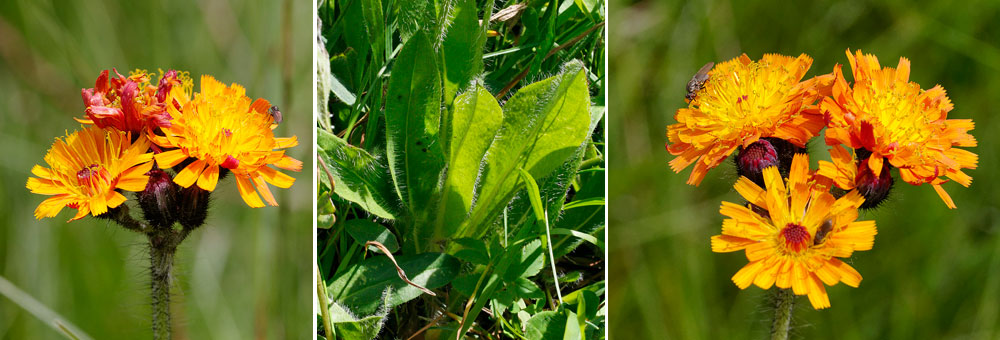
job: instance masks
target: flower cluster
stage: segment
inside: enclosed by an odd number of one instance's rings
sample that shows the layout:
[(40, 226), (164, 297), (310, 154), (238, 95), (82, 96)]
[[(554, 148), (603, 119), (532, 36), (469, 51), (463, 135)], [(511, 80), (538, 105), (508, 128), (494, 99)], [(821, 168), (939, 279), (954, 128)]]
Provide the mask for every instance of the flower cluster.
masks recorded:
[[(909, 79), (910, 61), (903, 57), (896, 68), (881, 67), (875, 56), (846, 51), (853, 73), (853, 84), (848, 82), (838, 64), (831, 73), (801, 80), (813, 61), (804, 54), (796, 58), (770, 54), (755, 62), (745, 55), (716, 65), (688, 97), (688, 107), (676, 110), (676, 124), (668, 126), (666, 150), (676, 157), (669, 164), (676, 173), (695, 163), (687, 184), (698, 185), (709, 170), (721, 164), (732, 152), (740, 177), (734, 188), (748, 201), (745, 205), (723, 202), (720, 213), (728, 217), (723, 223), (722, 234), (712, 237), (712, 251), (721, 252), (745, 250), (749, 263), (732, 278), (741, 290), (749, 286), (791, 288), (796, 295), (807, 295), (815, 309), (830, 307), (824, 286), (842, 282), (855, 288), (861, 281), (860, 273), (836, 258), (848, 257), (856, 250), (870, 250), (876, 233), (874, 221), (856, 221), (859, 209), (874, 209), (889, 196), (893, 182), (892, 168), (896, 168), (901, 180), (914, 185), (930, 184), (949, 208), (957, 207), (941, 185), (951, 179), (967, 188), (973, 179), (962, 170), (976, 168), (979, 156), (960, 147), (976, 147), (972, 119), (947, 119), (953, 106), (941, 85), (925, 90)], [(826, 128), (824, 137), (832, 161), (820, 161), (817, 170), (810, 170), (805, 145)]]
[(297, 138), (276, 138), (272, 131), (277, 125), (271, 112), (277, 111), (264, 99), (251, 100), (242, 86), (235, 84), (227, 86), (209, 76), (201, 77), (201, 92), (193, 93), (193, 82), (186, 72), (170, 71), (154, 74), (139, 69), (126, 77), (114, 70), (114, 77), (105, 69), (98, 77), (94, 87), (83, 89), (84, 117), (74, 118), (85, 126), (56, 140), (44, 158), (49, 167), (35, 165), (26, 185), (31, 192), (51, 196), (40, 204), (35, 212), (36, 218), (54, 217), (65, 207), (78, 209), (71, 221), (87, 216), (104, 217), (127, 201), (126, 191), (134, 191), (148, 223), (155, 226), (168, 227), (177, 221), (186, 227), (203, 224), (209, 193), (215, 190), (218, 181), (232, 171), (243, 199), (251, 208), (277, 204), (266, 183), (285, 188), (292, 186), (293, 178), (271, 167), (300, 172), (303, 163), (286, 155), (284, 149), (297, 145)]

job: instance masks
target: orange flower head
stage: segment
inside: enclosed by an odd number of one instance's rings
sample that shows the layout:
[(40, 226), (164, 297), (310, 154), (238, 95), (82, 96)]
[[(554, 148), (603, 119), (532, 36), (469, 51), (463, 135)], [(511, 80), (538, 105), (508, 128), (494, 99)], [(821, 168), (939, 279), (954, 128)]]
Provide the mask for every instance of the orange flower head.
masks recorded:
[(142, 70), (136, 70), (127, 78), (115, 71), (117, 77), (109, 79), (109, 70), (104, 70), (98, 78), (94, 87), (81, 90), (86, 110), (86, 118), (76, 119), (83, 124), (93, 124), (101, 128), (112, 127), (121, 131), (140, 133), (159, 127), (169, 126), (171, 118), (166, 109), (169, 102), (168, 95), (175, 86), (190, 92), (192, 82), (186, 73), (170, 70), (165, 73), (161, 71), (157, 85), (152, 85), (151, 78), (153, 74)]
[(273, 206), (278, 205), (266, 183), (283, 188), (289, 188), (294, 182), (293, 178), (268, 166), (272, 165), (282, 169), (300, 171), (303, 163), (286, 155), (284, 149), (297, 145), (297, 137), (275, 138), (273, 132), (273, 118), (269, 113), (270, 103), (263, 99), (252, 100), (245, 95), (245, 89), (237, 84), (226, 86), (210, 76), (201, 76), (201, 91), (190, 98), (178, 88), (171, 89), (171, 95), (178, 105), (167, 105), (167, 111), (173, 118), (170, 126), (161, 128), (165, 136), (152, 137), (157, 144), (165, 148), (176, 148), (154, 155), (155, 159), (161, 168), (173, 167), (190, 158), (195, 159), (174, 177), (174, 182), (186, 188), (196, 184), (204, 190), (213, 191), (218, 181), (221, 167), (230, 170), (235, 177), (240, 194), (250, 207), (264, 207), (264, 201)]
[(730, 252), (744, 250), (749, 262), (731, 278), (741, 290), (754, 284), (763, 289), (773, 286), (784, 289), (791, 288), (796, 295), (807, 295), (813, 307), (817, 309), (828, 308), (830, 304), (824, 284), (832, 286), (840, 282), (856, 288), (863, 278), (854, 268), (838, 259), (848, 257), (855, 251), (871, 250), (877, 230), (874, 221), (856, 221), (858, 214), (857, 209), (865, 199), (855, 190), (838, 199), (829, 193), (830, 185), (826, 179), (810, 173), (808, 156), (798, 153), (793, 159), (786, 185), (776, 166), (764, 169), (765, 191), (746, 177), (741, 177), (734, 187), (750, 204), (745, 206), (728, 202), (722, 202), (720, 213), (730, 218), (723, 221), (722, 234), (711, 237), (711, 247), (714, 252)]
[[(910, 61), (901, 57), (897, 68), (881, 67), (875, 56), (862, 54), (860, 50), (853, 54), (848, 50), (847, 55), (853, 71), (854, 85), (848, 85), (839, 65), (834, 69), (835, 80), (831, 90), (833, 96), (823, 99), (819, 108), (826, 115), (827, 124), (826, 141), (828, 145), (841, 144), (853, 149), (864, 149), (871, 153), (866, 163), (872, 173), (879, 174), (885, 160), (898, 169), (902, 180), (914, 185), (930, 183), (949, 208), (956, 208), (954, 202), (941, 186), (947, 178), (967, 187), (973, 179), (961, 169), (976, 169), (979, 157), (972, 152), (954, 147), (975, 147), (977, 140), (968, 132), (974, 128), (972, 119), (946, 119), (953, 106), (940, 84), (928, 90), (922, 90), (919, 84), (909, 81)], [(850, 173), (850, 165), (834, 156), (835, 165), (839, 172)], [(843, 179), (837, 183), (850, 181)]]
[(699, 185), (708, 170), (717, 166), (734, 151), (765, 137), (781, 138), (801, 147), (824, 127), (824, 119), (811, 105), (828, 89), (833, 75), (819, 76), (800, 82), (812, 63), (812, 59), (804, 53), (796, 58), (774, 54), (765, 54), (761, 60), (753, 61), (744, 53), (738, 58), (718, 64), (708, 74), (708, 80), (687, 107), (677, 110), (675, 117), (677, 123), (669, 126), (667, 150), (676, 157), (670, 163), (672, 170), (678, 172), (695, 163), (687, 184)]
[(68, 135), (62, 139), (57, 139), (44, 157), (50, 168), (35, 165), (31, 171), (35, 177), (29, 177), (26, 186), (32, 193), (52, 196), (42, 202), (34, 212), (36, 218), (54, 217), (65, 207), (78, 209), (77, 213), (70, 221), (81, 219), (89, 214), (96, 216), (120, 205), (126, 201), (126, 197), (116, 190), (135, 191), (143, 191), (148, 181), (147, 173), (152, 167), (152, 154), (146, 153), (151, 143), (145, 136), (141, 136), (133, 143), (130, 133), (114, 130), (103, 129), (92, 126)]

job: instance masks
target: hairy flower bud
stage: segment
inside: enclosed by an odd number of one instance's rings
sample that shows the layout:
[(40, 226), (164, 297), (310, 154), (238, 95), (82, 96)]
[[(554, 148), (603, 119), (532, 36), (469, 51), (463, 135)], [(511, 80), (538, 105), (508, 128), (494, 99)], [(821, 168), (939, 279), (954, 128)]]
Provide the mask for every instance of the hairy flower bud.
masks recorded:
[(169, 173), (159, 169), (153, 169), (146, 173), (150, 177), (145, 189), (137, 194), (138, 201), (143, 213), (144, 218), (154, 227), (159, 228), (170, 228), (176, 220), (176, 216), (174, 210), (178, 188), (173, 182)]
[(776, 138), (762, 138), (746, 147), (740, 147), (736, 156), (735, 161), (738, 175), (746, 177), (762, 187), (764, 186), (763, 175), (763, 169), (772, 166), (777, 166), (781, 174), (786, 175), (790, 169), (791, 161), (795, 153), (803, 153), (806, 151), (782, 139)]
[(861, 195), (865, 198), (865, 202), (859, 207), (862, 209), (870, 209), (875, 208), (881, 204), (889, 195), (891, 191), (893, 183), (893, 179), (890, 172), (891, 166), (888, 161), (883, 160), (881, 169), (877, 175), (871, 170), (868, 163), (870, 158), (871, 152), (858, 152), (859, 162), (856, 180), (856, 188)]
[(177, 221), (186, 228), (193, 229), (203, 225), (206, 218), (209, 202), (211, 192), (204, 190), (194, 184), (193, 186), (180, 189), (177, 201), (176, 209)]

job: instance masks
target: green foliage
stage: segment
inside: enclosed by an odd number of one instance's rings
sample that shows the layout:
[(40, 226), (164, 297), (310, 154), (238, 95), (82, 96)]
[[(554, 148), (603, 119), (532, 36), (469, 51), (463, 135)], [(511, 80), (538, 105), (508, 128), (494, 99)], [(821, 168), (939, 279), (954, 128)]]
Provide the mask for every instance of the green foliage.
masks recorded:
[(378, 335), (381, 329), (384, 319), (388, 312), (387, 308), (366, 317), (356, 317), (347, 309), (341, 306), (337, 303), (332, 303), (329, 308), (331, 316), (331, 321), (334, 332), (338, 337), (346, 339), (368, 340), (375, 339)]
[[(325, 2), (320, 5), (321, 47), (329, 54), (329, 73), (317, 76), (331, 80), (318, 129), (321, 187), (321, 208), (318, 264), (331, 301), (358, 315), (375, 315), (383, 293), (392, 311), (385, 318), (381, 336), (406, 338), (422, 328), (424, 339), (454, 339), (459, 333), (475, 339), (491, 335), (522, 339), (532, 316), (549, 310), (570, 315), (579, 334), (602, 335), (603, 319), (595, 313), (580, 314), (558, 300), (558, 287), (570, 293), (603, 280), (603, 31), (603, 10), (599, 3), (540, 1), (528, 3), (463, 0), (380, 2), (381, 8), (362, 0)], [(439, 292), (434, 297), (403, 281), (386, 255), (365, 251), (364, 242), (381, 239), (413, 283)], [(521, 20), (529, 13), (544, 13), (544, 26)], [(594, 310), (603, 303), (603, 290), (590, 301)], [(491, 21), (494, 7), (508, 10)], [(570, 276), (553, 277), (550, 266)], [(484, 307), (490, 310), (489, 317), (480, 317)], [(559, 330), (567, 327), (565, 316)], [(563, 211), (566, 203), (576, 207)], [(458, 318), (435, 318), (445, 314)]]
[[(411, 300), (422, 294), (420, 290), (400, 280), (393, 264), (389, 258), (384, 256), (375, 256), (349, 268), (334, 278), (327, 289), (332, 300), (345, 306), (355, 313), (364, 314), (374, 313), (380, 306), (384, 294), (386, 308), (390, 308)], [(422, 254), (396, 256), (396, 261), (412, 282), (428, 289), (434, 289), (443, 286), (452, 280), (459, 270), (459, 263), (454, 257), (439, 253), (420, 253)]]

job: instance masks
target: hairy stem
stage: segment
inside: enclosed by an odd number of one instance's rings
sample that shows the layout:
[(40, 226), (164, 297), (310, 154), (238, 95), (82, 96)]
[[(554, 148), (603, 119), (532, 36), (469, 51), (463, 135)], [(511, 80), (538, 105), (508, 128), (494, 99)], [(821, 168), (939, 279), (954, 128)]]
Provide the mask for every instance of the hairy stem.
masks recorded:
[(166, 340), (171, 338), (170, 319), (170, 290), (171, 272), (176, 246), (172, 230), (166, 230), (166, 232), (159, 232), (147, 234), (150, 244), (150, 253), (151, 265), (150, 270), (151, 278), (152, 324), (153, 338)]
[(771, 336), (771, 340), (787, 340), (790, 332), (795, 296), (790, 289), (786, 289), (774, 288), (774, 298), (775, 313), (773, 323), (772, 321)]

